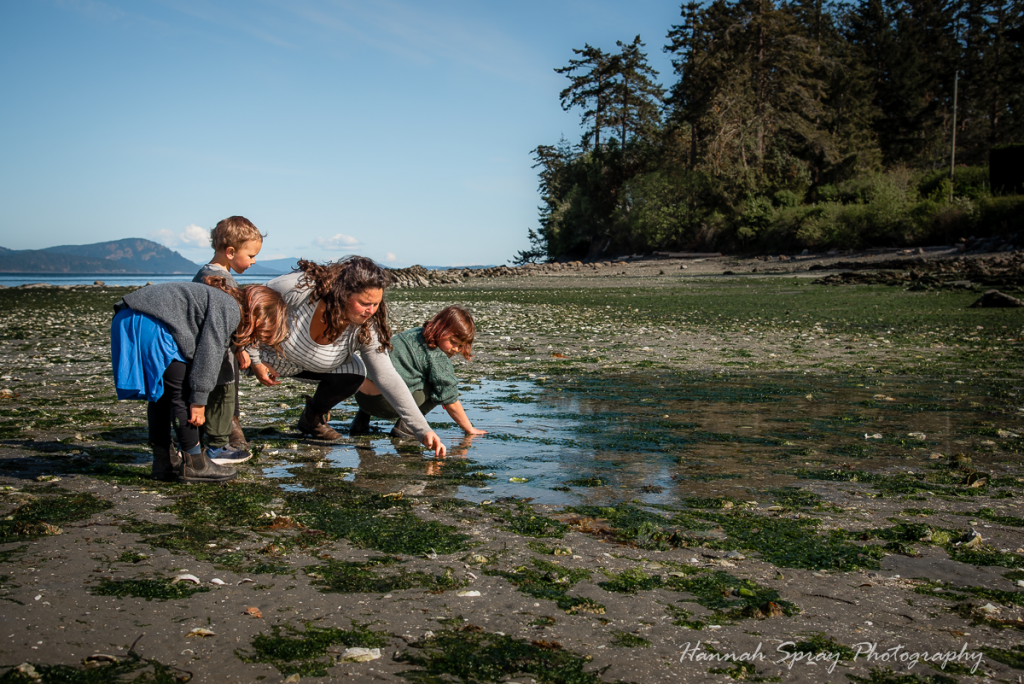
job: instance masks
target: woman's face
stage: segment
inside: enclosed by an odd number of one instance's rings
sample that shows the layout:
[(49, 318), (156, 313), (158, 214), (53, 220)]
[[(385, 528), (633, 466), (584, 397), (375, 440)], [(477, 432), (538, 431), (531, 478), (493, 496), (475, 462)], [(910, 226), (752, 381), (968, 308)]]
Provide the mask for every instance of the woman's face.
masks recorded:
[(370, 319), (376, 312), (383, 298), (383, 290), (378, 288), (370, 288), (358, 293), (351, 295), (346, 302), (345, 311), (345, 318), (350, 322), (357, 325), (361, 325)]

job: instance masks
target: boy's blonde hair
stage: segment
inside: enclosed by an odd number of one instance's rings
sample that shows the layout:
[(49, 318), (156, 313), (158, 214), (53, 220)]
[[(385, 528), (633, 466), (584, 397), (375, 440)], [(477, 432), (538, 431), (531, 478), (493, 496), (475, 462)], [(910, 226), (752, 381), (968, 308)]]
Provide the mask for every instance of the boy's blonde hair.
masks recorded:
[(260, 233), (254, 224), (243, 216), (232, 216), (218, 222), (215, 228), (211, 230), (211, 245), (215, 251), (226, 250), (229, 246), (239, 250), (246, 241), (257, 241), (262, 242), (266, 236)]

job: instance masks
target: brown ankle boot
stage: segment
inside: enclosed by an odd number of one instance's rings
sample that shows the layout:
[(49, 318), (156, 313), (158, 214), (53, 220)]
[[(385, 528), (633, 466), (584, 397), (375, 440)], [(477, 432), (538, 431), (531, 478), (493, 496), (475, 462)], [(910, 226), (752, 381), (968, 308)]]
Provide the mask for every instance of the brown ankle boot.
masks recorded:
[(232, 447), (237, 450), (246, 450), (249, 446), (237, 416), (232, 417), (231, 431), (229, 439), (229, 442)]
[(235, 468), (219, 465), (210, 460), (205, 448), (197, 455), (181, 452), (182, 463), (177, 480), (184, 483), (213, 483), (229, 481), (238, 476)]
[(311, 408), (312, 398), (307, 395), (303, 395), (306, 402), (305, 409), (299, 418), (297, 426), (300, 431), (317, 439), (326, 440), (336, 440), (341, 438), (341, 434), (336, 431), (329, 426), (330, 413), (320, 414), (315, 414)]

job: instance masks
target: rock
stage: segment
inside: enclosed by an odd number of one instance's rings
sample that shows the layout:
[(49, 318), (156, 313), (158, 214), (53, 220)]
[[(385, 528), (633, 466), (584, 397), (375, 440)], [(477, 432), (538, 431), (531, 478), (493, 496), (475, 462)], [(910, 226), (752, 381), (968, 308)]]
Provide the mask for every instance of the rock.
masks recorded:
[(1024, 302), (1014, 297), (1005, 294), (997, 290), (989, 290), (971, 305), (970, 308), (1007, 308), (1020, 307), (1024, 306)]

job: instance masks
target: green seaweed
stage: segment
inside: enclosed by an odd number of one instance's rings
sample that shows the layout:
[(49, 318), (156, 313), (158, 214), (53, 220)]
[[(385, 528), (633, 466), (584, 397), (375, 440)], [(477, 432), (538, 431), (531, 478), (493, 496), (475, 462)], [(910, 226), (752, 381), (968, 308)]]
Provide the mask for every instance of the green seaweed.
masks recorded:
[(196, 593), (210, 591), (209, 587), (202, 587), (188, 582), (172, 583), (172, 580), (162, 579), (132, 579), (116, 580), (104, 578), (98, 586), (92, 589), (91, 593), (104, 596), (144, 598), (148, 601), (155, 599), (160, 601), (186, 598)]
[(764, 675), (759, 674), (753, 663), (737, 662), (732, 667), (724, 668), (709, 668), (707, 673), (714, 674), (723, 674), (735, 680), (755, 682), (776, 682), (781, 681), (781, 677)]
[(645, 549), (663, 550), (688, 545), (690, 541), (677, 530), (670, 528), (668, 522), (663, 516), (643, 510), (629, 504), (619, 504), (615, 506), (577, 506), (567, 509), (573, 512), (590, 517), (607, 519), (620, 539)]
[(86, 492), (74, 492), (57, 488), (47, 488), (44, 496), (20, 506), (0, 521), (0, 543), (7, 543), (60, 533), (55, 527), (64, 524), (83, 520), (113, 507), (112, 503)]
[[(183, 684), (192, 678), (192, 674), (179, 668), (164, 665), (155, 659), (144, 659), (134, 652), (112, 662), (97, 664), (90, 663), (80, 666), (52, 665), (37, 663), (27, 663), (9, 669), (0, 676), (0, 684), (108, 684), (114, 682), (126, 684), (131, 683), (144, 684)], [(26, 670), (26, 665), (31, 671)]]
[(303, 570), (312, 580), (313, 585), (319, 587), (321, 592), (344, 593), (386, 593), (414, 588), (423, 588), (437, 593), (450, 589), (457, 588), (466, 584), (455, 578), (451, 570), (447, 568), (441, 574), (436, 576), (423, 572), (411, 572), (401, 569), (396, 573), (378, 574), (375, 569), (390, 567), (404, 562), (395, 557), (383, 556), (369, 558), (362, 561), (339, 561), (333, 560), (321, 565), (308, 566)]
[(629, 648), (650, 648), (652, 645), (651, 641), (635, 634), (619, 630), (614, 630), (611, 642), (612, 647)]
[(485, 575), (501, 577), (521, 591), (535, 598), (554, 601), (559, 608), (570, 613), (586, 612), (599, 614), (604, 613), (604, 607), (590, 599), (569, 596), (567, 592), (580, 581), (590, 579), (590, 571), (583, 569), (567, 569), (549, 561), (533, 558), (532, 563), (534, 567), (521, 566), (505, 571), (489, 568), (484, 569)]
[(987, 657), (1016, 669), (1024, 670), (1024, 645), (1018, 645), (1006, 650), (988, 646), (981, 647), (981, 652)]
[(516, 534), (537, 538), (562, 538), (568, 529), (566, 525), (536, 513), (525, 501), (513, 501), (514, 510), (510, 508), (503, 509), (497, 506), (486, 506), (482, 508), (492, 514), (500, 527)]
[(866, 677), (850, 674), (846, 675), (850, 680), (859, 684), (959, 684), (957, 679), (942, 674), (924, 675), (919, 675), (911, 673), (903, 673), (893, 672), (890, 668), (872, 670)]
[(465, 625), (457, 629), (447, 629), (432, 637), (416, 642), (411, 648), (400, 653), (394, 660), (419, 668), (400, 672), (400, 676), (412, 682), (427, 684), (456, 681), (471, 684), (482, 682), (500, 682), (519, 675), (527, 675), (542, 684), (602, 684), (601, 671), (585, 671), (590, 656), (581, 656), (565, 650), (558, 644), (546, 642), (530, 642), (505, 635), (490, 633), (474, 625)]
[(638, 567), (627, 569), (620, 573), (606, 573), (609, 579), (598, 584), (604, 589), (612, 592), (633, 594), (639, 591), (654, 589), (662, 585), (661, 577), (649, 575)]
[(332, 659), (326, 658), (330, 649), (334, 646), (376, 648), (386, 646), (390, 641), (390, 637), (384, 633), (370, 630), (367, 625), (352, 624), (351, 630), (327, 627), (318, 627), (307, 621), (302, 630), (288, 625), (273, 625), (270, 636), (261, 632), (254, 636), (250, 644), (251, 651), (245, 652), (236, 649), (235, 655), (244, 663), (267, 663), (275, 667), (284, 676), (295, 674), (305, 677), (327, 677), (327, 668), (333, 665)]
[(777, 591), (770, 588), (761, 586), (752, 580), (739, 579), (724, 571), (716, 571), (692, 577), (671, 577), (662, 585), (671, 590), (690, 593), (695, 597), (697, 603), (713, 611), (713, 615), (705, 621), (699, 620), (693, 623), (716, 624), (727, 624), (733, 621), (752, 618), (761, 619), (781, 615), (791, 616), (800, 613), (799, 608), (795, 604), (781, 599)]

